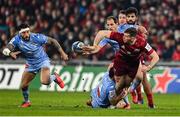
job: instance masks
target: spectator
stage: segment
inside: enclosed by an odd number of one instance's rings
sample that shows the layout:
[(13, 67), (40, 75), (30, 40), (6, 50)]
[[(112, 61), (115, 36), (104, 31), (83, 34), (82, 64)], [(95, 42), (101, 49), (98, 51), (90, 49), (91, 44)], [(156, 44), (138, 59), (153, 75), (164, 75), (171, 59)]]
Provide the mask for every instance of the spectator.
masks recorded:
[(172, 59), (174, 61), (180, 61), (180, 44), (179, 42), (176, 46), (176, 49), (173, 54)]
[[(139, 10), (140, 15), (139, 19), (139, 23), (146, 27), (149, 32), (148, 40), (151, 45), (156, 49), (162, 60), (172, 60), (171, 57), (175, 50), (175, 44), (172, 44), (170, 48), (168, 47), (169, 39), (167, 39), (170, 35), (174, 36), (170, 39), (175, 41), (171, 43), (174, 43), (180, 41), (180, 31), (179, 27), (180, 23), (180, 1), (178, 0), (123, 0), (119, 1), (113, 0), (101, 0), (97, 1), (93, 0), (50, 0), (52, 1), (44, 0), (0, 0), (0, 38), (0, 51), (2, 48), (2, 42), (4, 43), (2, 39), (2, 34), (6, 34), (6, 37), (8, 41), (15, 35), (17, 26), (25, 21), (31, 25), (34, 32), (42, 33), (53, 37), (58, 39), (59, 43), (61, 43), (66, 51), (71, 57), (71, 46), (72, 42), (79, 40), (84, 42), (86, 44), (90, 44), (93, 42), (94, 36), (99, 29), (104, 29), (104, 24), (105, 18), (111, 15), (117, 16), (119, 11), (122, 9), (126, 9), (127, 7), (134, 6)], [(109, 47), (102, 49), (103, 58), (98, 54), (88, 58), (96, 61), (101, 60), (110, 60), (110, 54), (103, 54), (109, 50)], [(50, 59), (57, 59), (57, 55), (54, 51), (54, 48), (46, 48), (48, 53), (51, 53)], [(4, 59), (4, 57), (0, 56), (0, 59)], [(168, 52), (163, 51), (167, 50)]]

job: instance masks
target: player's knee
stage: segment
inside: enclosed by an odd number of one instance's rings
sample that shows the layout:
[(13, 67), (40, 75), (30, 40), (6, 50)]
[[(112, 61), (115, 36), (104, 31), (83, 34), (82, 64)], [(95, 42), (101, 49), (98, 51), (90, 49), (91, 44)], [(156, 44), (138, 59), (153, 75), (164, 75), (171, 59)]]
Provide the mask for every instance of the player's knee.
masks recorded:
[(48, 85), (50, 84), (49, 79), (47, 80), (41, 80), (41, 84)]
[(28, 88), (28, 83), (22, 83), (20, 87), (22, 89), (26, 88), (27, 86)]

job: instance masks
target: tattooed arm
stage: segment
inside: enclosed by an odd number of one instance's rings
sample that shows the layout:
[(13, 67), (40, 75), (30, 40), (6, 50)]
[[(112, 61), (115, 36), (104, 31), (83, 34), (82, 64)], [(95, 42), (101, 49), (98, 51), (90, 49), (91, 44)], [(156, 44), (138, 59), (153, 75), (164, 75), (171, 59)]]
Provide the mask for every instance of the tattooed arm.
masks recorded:
[(63, 60), (68, 60), (68, 56), (67, 55), (62, 48), (56, 39), (49, 37), (48, 38), (48, 42), (47, 43), (52, 45), (57, 49), (61, 56)]

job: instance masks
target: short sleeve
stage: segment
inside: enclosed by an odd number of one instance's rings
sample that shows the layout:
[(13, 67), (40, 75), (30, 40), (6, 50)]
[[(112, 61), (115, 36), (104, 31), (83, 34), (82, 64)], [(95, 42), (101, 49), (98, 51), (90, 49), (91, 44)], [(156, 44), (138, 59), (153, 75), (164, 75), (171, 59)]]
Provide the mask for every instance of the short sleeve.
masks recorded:
[(43, 34), (37, 34), (37, 38), (36, 36), (38, 42), (42, 45), (47, 43), (48, 39), (47, 36), (46, 36)]
[(14, 46), (16, 49), (17, 45), (17, 39), (14, 37), (13, 37), (8, 44), (10, 44)]
[(152, 47), (148, 44), (150, 43), (145, 42), (144, 50), (146, 54), (147, 52), (147, 55), (149, 55), (154, 51)]
[(102, 47), (103, 47), (107, 44), (108, 44), (107, 38), (104, 38), (103, 41), (102, 39), (98, 45)]

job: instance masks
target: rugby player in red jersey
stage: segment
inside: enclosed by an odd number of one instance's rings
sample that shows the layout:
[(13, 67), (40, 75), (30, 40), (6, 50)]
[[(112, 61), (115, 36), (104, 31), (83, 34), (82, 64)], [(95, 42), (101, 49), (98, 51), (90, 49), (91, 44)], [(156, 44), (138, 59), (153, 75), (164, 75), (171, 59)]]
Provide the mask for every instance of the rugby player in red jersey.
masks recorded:
[[(134, 7), (129, 7), (126, 11), (126, 20), (127, 24), (129, 24), (136, 25), (139, 33), (140, 31), (141, 33), (146, 39), (148, 35), (148, 33), (145, 27), (141, 26), (137, 24), (138, 16), (138, 10)], [(143, 102), (143, 100), (141, 92), (141, 85), (139, 85), (141, 81), (138, 81), (137, 77), (133, 82), (130, 88), (130, 92), (132, 96), (133, 102), (133, 103), (137, 103), (142, 104)], [(144, 77), (142, 81), (143, 86), (145, 93), (147, 97), (148, 102), (148, 106), (151, 108), (154, 108), (153, 96), (150, 83), (148, 82), (146, 73), (144, 73)], [(142, 62), (143, 60), (142, 64), (144, 64), (144, 58), (147, 57), (148, 57), (145, 53), (143, 57), (142, 55)], [(135, 91), (136, 88), (136, 93)]]

